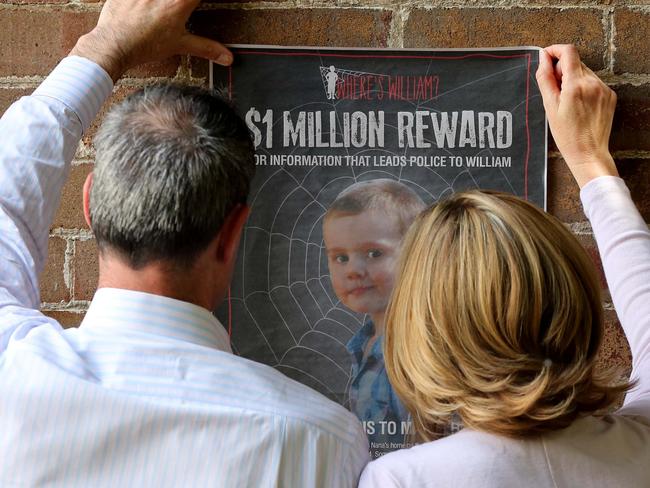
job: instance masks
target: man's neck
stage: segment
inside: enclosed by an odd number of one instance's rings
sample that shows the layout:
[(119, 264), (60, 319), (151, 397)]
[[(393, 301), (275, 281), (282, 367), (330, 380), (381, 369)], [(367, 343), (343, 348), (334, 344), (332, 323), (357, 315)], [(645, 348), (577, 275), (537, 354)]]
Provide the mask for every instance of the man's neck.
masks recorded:
[(210, 311), (214, 309), (220, 299), (216, 299), (215, 284), (209, 279), (210, 273), (201, 272), (197, 266), (181, 270), (164, 262), (155, 262), (138, 269), (133, 269), (121, 260), (114, 258), (99, 258), (99, 273), (98, 288), (115, 288), (143, 292), (168, 297), (198, 305)]

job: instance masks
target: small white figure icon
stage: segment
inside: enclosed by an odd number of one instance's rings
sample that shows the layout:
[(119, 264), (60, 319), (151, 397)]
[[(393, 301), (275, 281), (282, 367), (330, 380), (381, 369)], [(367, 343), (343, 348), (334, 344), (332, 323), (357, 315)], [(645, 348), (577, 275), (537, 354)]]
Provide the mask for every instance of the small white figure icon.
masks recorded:
[(329, 71), (325, 76), (327, 83), (327, 95), (328, 99), (332, 100), (336, 98), (336, 83), (339, 77), (335, 70), (335, 68), (333, 65), (329, 67)]

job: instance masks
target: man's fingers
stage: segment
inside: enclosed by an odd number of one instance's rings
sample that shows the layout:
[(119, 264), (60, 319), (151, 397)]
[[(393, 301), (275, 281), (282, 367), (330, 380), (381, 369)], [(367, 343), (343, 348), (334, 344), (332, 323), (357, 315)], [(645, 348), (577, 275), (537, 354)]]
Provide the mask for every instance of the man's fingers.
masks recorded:
[(553, 45), (545, 48), (545, 51), (553, 58), (559, 59), (556, 68), (560, 76), (572, 76), (578, 74), (582, 71), (582, 67), (578, 51), (575, 46), (566, 44), (564, 45)]
[(212, 60), (218, 64), (226, 66), (231, 65), (233, 58), (232, 53), (222, 44), (214, 40), (203, 37), (190, 34), (186, 34), (182, 39), (179, 50), (179, 54), (188, 54)]
[(536, 77), (544, 103), (547, 111), (549, 111), (557, 106), (557, 102), (560, 92), (560, 87), (555, 75), (555, 70), (551, 56), (544, 50), (540, 50), (539, 57), (539, 66), (536, 73)]

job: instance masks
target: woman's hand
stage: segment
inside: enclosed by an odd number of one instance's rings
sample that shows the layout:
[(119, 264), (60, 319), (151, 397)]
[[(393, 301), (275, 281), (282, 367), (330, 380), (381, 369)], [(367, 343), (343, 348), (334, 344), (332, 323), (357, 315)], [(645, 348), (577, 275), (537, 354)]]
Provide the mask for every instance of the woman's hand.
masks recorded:
[(540, 63), (536, 75), (552, 135), (564, 159), (580, 187), (598, 176), (609, 175), (619, 176), (608, 147), (617, 95), (608, 87), (586, 66), (581, 62), (576, 48), (571, 45), (553, 45), (540, 51)]

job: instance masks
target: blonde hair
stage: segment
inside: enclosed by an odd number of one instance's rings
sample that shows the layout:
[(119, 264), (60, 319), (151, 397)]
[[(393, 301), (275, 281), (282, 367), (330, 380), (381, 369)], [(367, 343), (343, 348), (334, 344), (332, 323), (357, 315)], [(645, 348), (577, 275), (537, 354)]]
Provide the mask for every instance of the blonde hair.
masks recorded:
[(425, 204), (416, 192), (401, 182), (385, 178), (381, 178), (355, 183), (341, 191), (334, 201), (329, 207), (324, 217), (324, 221), (334, 216), (341, 215), (356, 215), (368, 210), (380, 210), (387, 214), (396, 216), (398, 220), (401, 234), (405, 233), (417, 215), (425, 208)]
[(512, 437), (523, 437), (564, 428), (580, 416), (606, 410), (631, 386), (629, 382), (615, 383), (615, 371), (599, 372), (595, 371), (595, 359), (603, 333), (602, 309), (599, 284), (593, 265), (580, 244), (560, 222), (529, 203), (507, 194), (474, 191), (457, 194), (420, 214), (405, 237), (396, 283), (386, 317), (385, 362), (390, 382), (413, 416), (418, 434), (427, 441), (434, 438), (437, 427), (447, 422), (456, 411), (467, 427)]

